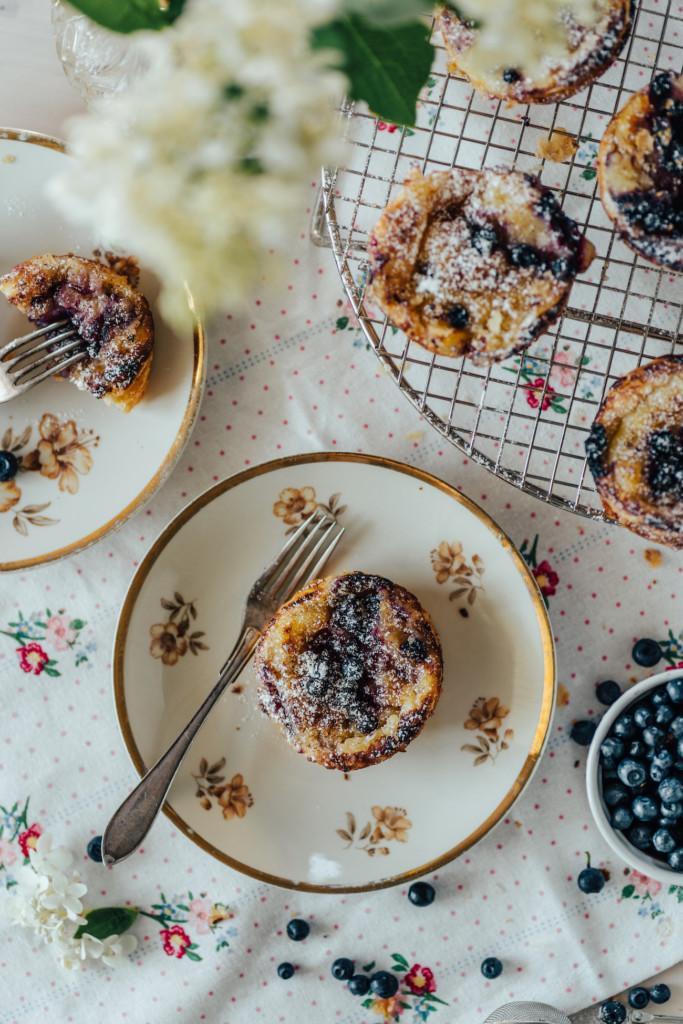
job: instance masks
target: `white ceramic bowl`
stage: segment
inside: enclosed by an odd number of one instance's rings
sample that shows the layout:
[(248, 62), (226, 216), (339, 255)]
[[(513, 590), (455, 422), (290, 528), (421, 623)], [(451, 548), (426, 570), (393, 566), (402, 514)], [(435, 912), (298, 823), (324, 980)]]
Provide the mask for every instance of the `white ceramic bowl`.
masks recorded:
[(665, 883), (683, 886), (683, 872), (672, 871), (665, 864), (630, 844), (623, 834), (612, 827), (607, 810), (602, 799), (601, 771), (599, 762), (600, 746), (609, 733), (616, 718), (643, 697), (647, 693), (671, 679), (680, 677), (683, 673), (682, 669), (670, 669), (648, 678), (633, 686), (608, 708), (599, 725), (589, 750), (587, 765), (587, 788), (590, 807), (595, 821), (603, 837), (615, 853), (631, 867), (652, 878)]

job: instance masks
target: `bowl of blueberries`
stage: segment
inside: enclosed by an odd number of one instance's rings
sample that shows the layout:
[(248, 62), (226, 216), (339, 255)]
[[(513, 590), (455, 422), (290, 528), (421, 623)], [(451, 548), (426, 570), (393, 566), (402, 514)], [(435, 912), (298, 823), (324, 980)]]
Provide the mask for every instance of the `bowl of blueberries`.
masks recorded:
[(606, 841), (620, 858), (643, 874), (666, 883), (683, 884), (683, 674), (679, 668), (655, 675), (633, 686), (610, 706), (598, 726), (589, 750), (587, 766), (587, 783), (589, 803), (596, 823)]

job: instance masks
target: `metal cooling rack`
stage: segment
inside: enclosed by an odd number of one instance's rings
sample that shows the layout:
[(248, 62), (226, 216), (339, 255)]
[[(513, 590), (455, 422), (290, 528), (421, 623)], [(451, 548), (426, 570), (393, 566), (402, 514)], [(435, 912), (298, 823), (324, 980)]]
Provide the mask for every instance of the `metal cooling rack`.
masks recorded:
[[(672, 351), (681, 332), (683, 313), (683, 277), (642, 261), (617, 238), (597, 196), (595, 166), (596, 147), (611, 115), (658, 70), (680, 70), (683, 62), (683, 0), (641, 0), (631, 36), (620, 58), (588, 90), (557, 105), (509, 106), (474, 92), (465, 81), (448, 73), (446, 54), (435, 31), (436, 63), (419, 105), (417, 128), (410, 130), (382, 123), (362, 108), (347, 105), (341, 110), (350, 147), (347, 166), (323, 172), (322, 200), (326, 221), (325, 244), (331, 245), (348, 298), (369, 343), (406, 397), (445, 438), (497, 476), (547, 502), (596, 519), (604, 518), (585, 459), (584, 441), (604, 394), (615, 380), (644, 361)], [(408, 339), (365, 301), (367, 237), (382, 210), (399, 189), (408, 171), (418, 165), (423, 172), (454, 167), (511, 166), (538, 174), (544, 184), (555, 189), (565, 211), (584, 226), (598, 253), (590, 269), (573, 285), (569, 306), (559, 322), (522, 355), (487, 368), (431, 354)], [(554, 132), (570, 133), (579, 146), (571, 161), (559, 164), (536, 156), (538, 142)]]

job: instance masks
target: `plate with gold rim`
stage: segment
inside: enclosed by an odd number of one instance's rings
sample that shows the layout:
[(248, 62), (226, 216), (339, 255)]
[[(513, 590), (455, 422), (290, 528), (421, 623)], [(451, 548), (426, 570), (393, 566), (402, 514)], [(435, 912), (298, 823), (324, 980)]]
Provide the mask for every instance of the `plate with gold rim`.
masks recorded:
[[(149, 499), (170, 473), (192, 430), (201, 398), (205, 368), (204, 332), (188, 298), (190, 315), (186, 332), (175, 330), (162, 319), (157, 306), (158, 283), (143, 267), (139, 286), (151, 305), (156, 325), (154, 357), (148, 389), (142, 401), (128, 414), (62, 382), (48, 381), (0, 407), (0, 447), (13, 451), (21, 463), (15, 479), (0, 483), (0, 572), (44, 564), (84, 548), (124, 522)], [(61, 142), (37, 133), (0, 129), (0, 275), (29, 257), (46, 253), (73, 253), (91, 258), (98, 241), (86, 228), (72, 226), (57, 213), (44, 194), (45, 182), (62, 170), (68, 157)], [(0, 345), (31, 330), (25, 318), (0, 295)]]
[(305, 515), (319, 504), (334, 513), (347, 529), (325, 571), (327, 575), (354, 569), (387, 577), (414, 593), (429, 613), (440, 636), (444, 655), (444, 689), (433, 716), (407, 750), (380, 764), (345, 774), (312, 764), (294, 751), (256, 704), (256, 677), (250, 664), (210, 714), (177, 776), (164, 811), (181, 831), (205, 851), (240, 872), (288, 888), (325, 892), (365, 891), (397, 884), (436, 869), (476, 844), (504, 816), (529, 781), (548, 736), (555, 695), (555, 660), (546, 606), (526, 563), (507, 536), (481, 508), (452, 486), (420, 470), (379, 457), (339, 453), (315, 453), (277, 460), (248, 470), (215, 485), (183, 509), (152, 545), (132, 580), (118, 620), (113, 657), (115, 704), (124, 741), (137, 771), (142, 775), (180, 730), (214, 682), (240, 623), (245, 597), (254, 579)]

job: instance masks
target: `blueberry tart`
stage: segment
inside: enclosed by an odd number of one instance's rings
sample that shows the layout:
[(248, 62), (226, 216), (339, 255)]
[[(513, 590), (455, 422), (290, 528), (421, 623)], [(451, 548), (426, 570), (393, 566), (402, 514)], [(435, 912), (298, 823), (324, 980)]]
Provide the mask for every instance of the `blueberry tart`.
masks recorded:
[(676, 548), (683, 548), (683, 355), (659, 358), (630, 372), (613, 386), (603, 401), (586, 443), (588, 463), (605, 511), (617, 521), (649, 540)]
[(327, 768), (350, 771), (376, 764), (401, 751), (418, 735), (438, 702), (442, 681), (442, 657), (440, 643), (429, 616), (410, 592), (382, 577), (354, 572), (314, 581), (285, 604), (266, 627), (255, 651), (255, 666), (259, 681), (258, 700), (263, 711), (280, 725), (290, 744), (307, 758)]
[(559, 316), (565, 305), (575, 275), (587, 268), (594, 254), (593, 246), (582, 236), (579, 226), (563, 213), (552, 193), (531, 176), (513, 171), (455, 169), (423, 175), (415, 171), (383, 212), (369, 240), (370, 294), (394, 324), (423, 347), (448, 357), (468, 356), (478, 363), (491, 363), (525, 348)]
[(140, 401), (146, 389), (152, 362), (154, 339), (153, 318), (147, 301), (128, 278), (102, 263), (72, 255), (47, 255), (31, 258), (0, 277), (0, 292), (33, 322), (41, 327), (67, 318), (87, 344), (87, 357), (63, 371), (63, 376), (80, 388), (128, 411)]
[(610, 122), (601, 142), (598, 161), (600, 192), (605, 209), (625, 242), (643, 257), (662, 266), (683, 271), (683, 74), (677, 77), (671, 72), (660, 72), (647, 87), (634, 95)]
[(578, 92), (603, 73), (617, 57), (629, 35), (633, 14), (633, 0), (582, 0), (569, 4), (564, 0), (538, 0), (534, 4), (501, 3), (497, 0), (465, 4), (476, 12), (476, 21), (450, 7), (442, 7), (437, 14), (437, 21), (450, 61), (451, 70), (464, 75), (476, 89), (509, 102), (528, 103), (556, 103)]

